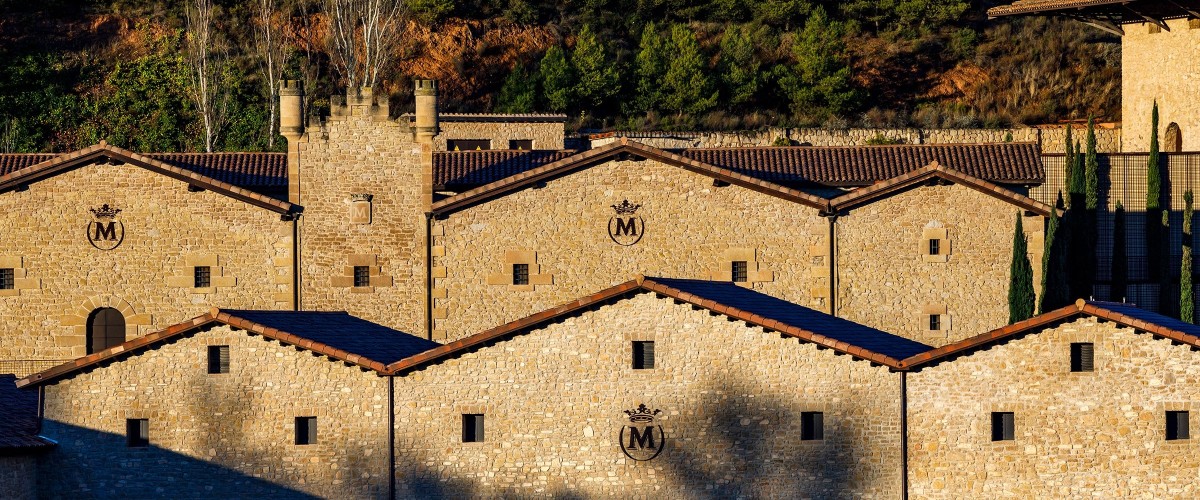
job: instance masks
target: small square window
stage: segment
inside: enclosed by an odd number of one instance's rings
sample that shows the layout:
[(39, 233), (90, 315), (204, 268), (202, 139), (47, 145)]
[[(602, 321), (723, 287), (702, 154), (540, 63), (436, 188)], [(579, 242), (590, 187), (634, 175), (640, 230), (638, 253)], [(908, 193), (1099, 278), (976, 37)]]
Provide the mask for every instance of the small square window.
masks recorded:
[(313, 416), (295, 417), (295, 445), (310, 445), (317, 444), (317, 417)]
[(823, 412), (801, 412), (801, 440), (823, 440)]
[(127, 419), (126, 432), (127, 430), (127, 447), (149, 447), (149, 419)]
[(632, 344), (632, 352), (633, 356), (632, 365), (633, 369), (653, 369), (655, 366), (655, 345), (654, 341), (634, 341)]
[(509, 150), (533, 150), (533, 140), (509, 140)]
[(1090, 372), (1094, 371), (1094, 347), (1092, 343), (1072, 343), (1070, 347), (1071, 349), (1071, 372)]
[(930, 331), (940, 331), (942, 327), (942, 319), (940, 314), (931, 314), (927, 317), (929, 318), (929, 322), (928, 326)]
[(1189, 411), (1166, 411), (1166, 440), (1185, 440), (1190, 439), (1189, 424)]
[(195, 266), (194, 271), (194, 287), (199, 288), (206, 288), (211, 286), (211, 270), (210, 266)]
[(513, 285), (529, 285), (529, 264), (513, 264)]
[(748, 265), (746, 261), (733, 261), (731, 270), (732, 274), (732, 282), (748, 282)]
[(220, 374), (229, 373), (229, 346), (208, 346), (208, 374)]
[(928, 242), (929, 255), (940, 255), (940, 239), (929, 239)]
[(368, 266), (354, 266), (353, 286), (358, 287), (365, 287), (370, 285), (370, 274)]
[(484, 414), (462, 414), (462, 442), (484, 442)]
[(12, 290), (15, 286), (15, 270), (12, 268), (0, 268), (0, 290)]
[(992, 412), (991, 422), (991, 431), (992, 441), (1009, 441), (1015, 439), (1015, 414), (1012, 412)]

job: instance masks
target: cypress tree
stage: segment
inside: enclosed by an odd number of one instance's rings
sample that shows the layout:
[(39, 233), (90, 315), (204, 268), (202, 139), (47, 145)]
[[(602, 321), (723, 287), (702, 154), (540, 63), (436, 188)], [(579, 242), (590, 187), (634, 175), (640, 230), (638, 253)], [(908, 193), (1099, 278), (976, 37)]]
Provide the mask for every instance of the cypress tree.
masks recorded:
[[(1158, 138), (1158, 130), (1159, 116), (1157, 104), (1155, 101), (1152, 112), (1152, 129), (1150, 139), (1150, 145), (1147, 168), (1147, 189), (1146, 208), (1148, 212), (1153, 211), (1157, 212), (1161, 207), (1161, 177)], [(1152, 220), (1149, 216), (1147, 220)]]
[(1021, 213), (1017, 212), (1014, 234), (1012, 259), (1010, 267), (1010, 283), (1008, 296), (1010, 313), (1009, 322), (1010, 324), (1030, 318), (1034, 314), (1035, 296), (1033, 287), (1032, 270), (1028, 257), (1027, 241), (1023, 229)]
[(1089, 117), (1086, 142), (1085, 171), (1085, 198), (1086, 208), (1093, 211), (1097, 209), (1099, 200), (1098, 191), (1099, 187), (1098, 172), (1098, 159), (1096, 149), (1096, 138), (1093, 118)]
[[(1069, 209), (1070, 195), (1071, 191), (1070, 188), (1073, 176), (1073, 170), (1075, 162), (1075, 154), (1074, 141), (1072, 135), (1072, 126), (1068, 124), (1066, 130), (1064, 167), (1063, 188), (1068, 194), (1067, 200)], [(1063, 193), (1060, 191), (1060, 195)]]
[(1045, 234), (1042, 261), (1042, 273), (1041, 294), (1038, 311), (1042, 313), (1061, 307), (1068, 302), (1064, 250), (1068, 234), (1064, 231), (1060, 231), (1060, 220), (1058, 216), (1058, 209), (1062, 203), (1060, 192), (1058, 205), (1051, 213)]
[(1122, 203), (1118, 201), (1115, 206), (1113, 224), (1113, 241), (1111, 271), (1111, 279), (1110, 300), (1117, 301), (1125, 301), (1127, 294), (1127, 256), (1125, 226), (1125, 211)]
[(1193, 193), (1190, 189), (1184, 193), (1185, 206), (1183, 217), (1182, 253), (1180, 277), (1180, 320), (1190, 323), (1195, 323), (1194, 312), (1195, 303), (1194, 301), (1192, 277), (1192, 242)]
[(1162, 197), (1162, 176), (1158, 140), (1158, 129), (1159, 115), (1156, 101), (1152, 110), (1152, 119), (1147, 171), (1146, 208), (1145, 220), (1146, 226), (1145, 232), (1149, 278), (1159, 284), (1159, 297), (1158, 312), (1165, 313), (1168, 308), (1167, 292), (1169, 277), (1165, 264), (1167, 246), (1163, 241), (1170, 235), (1166, 230), (1166, 214), (1163, 210)]

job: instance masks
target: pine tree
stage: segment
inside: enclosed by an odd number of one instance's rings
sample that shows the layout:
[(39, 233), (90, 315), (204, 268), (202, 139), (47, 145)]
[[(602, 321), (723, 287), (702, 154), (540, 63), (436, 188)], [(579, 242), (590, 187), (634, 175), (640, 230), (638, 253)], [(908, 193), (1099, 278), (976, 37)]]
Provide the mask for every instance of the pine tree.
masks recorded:
[(1016, 223), (1014, 233), (1012, 257), (1010, 268), (1010, 283), (1008, 297), (1010, 313), (1009, 320), (1010, 324), (1027, 319), (1033, 316), (1035, 303), (1035, 294), (1033, 286), (1032, 269), (1028, 257), (1027, 241), (1024, 233), (1021, 213), (1017, 212)]
[(759, 73), (760, 63), (754, 52), (754, 44), (747, 27), (728, 27), (721, 41), (721, 51), (718, 63), (718, 69), (723, 86), (724, 100), (734, 106), (740, 106), (752, 102), (760, 86)]
[(662, 82), (667, 70), (670, 48), (667, 40), (662, 37), (657, 26), (654, 22), (649, 22), (643, 29), (638, 51), (635, 61), (636, 93), (625, 113), (632, 114), (658, 111), (661, 107), (663, 98), (662, 87)]
[(525, 66), (518, 66), (506, 78), (497, 96), (496, 111), (500, 113), (530, 113), (536, 110), (536, 106), (538, 86), (537, 78), (529, 72)]
[(1113, 218), (1113, 241), (1111, 271), (1111, 279), (1110, 300), (1117, 301), (1124, 301), (1127, 297), (1128, 270), (1125, 228), (1125, 211), (1122, 203), (1118, 201), (1115, 207)]
[(686, 114), (695, 115), (703, 113), (713, 108), (716, 104), (718, 95), (708, 74), (705, 56), (702, 52), (693, 32), (684, 24), (672, 26), (671, 41), (673, 50), (662, 84), (664, 91), (663, 106), (665, 110), (673, 111), (680, 115)]
[(573, 92), (579, 104), (592, 115), (604, 114), (613, 97), (620, 92), (620, 72), (610, 51), (596, 36), (588, 25), (584, 25), (578, 36), (576, 44), (571, 55), (571, 62), (576, 71), (578, 79)]
[(1195, 305), (1192, 277), (1192, 246), (1193, 242), (1192, 229), (1193, 207), (1193, 192), (1189, 190), (1184, 193), (1185, 206), (1183, 217), (1182, 252), (1180, 279), (1180, 320), (1190, 323), (1195, 323), (1194, 311)]
[(1060, 229), (1060, 219), (1058, 215), (1058, 210), (1062, 203), (1060, 191), (1058, 204), (1052, 212), (1049, 218), (1045, 234), (1042, 261), (1042, 273), (1041, 294), (1038, 311), (1044, 313), (1066, 305), (1068, 301), (1065, 262), (1065, 246), (1068, 240), (1068, 233)]
[(792, 112), (811, 121), (823, 119), (833, 115), (842, 115), (851, 111), (860, 104), (863, 95), (854, 87), (849, 65), (845, 56), (846, 49), (843, 39), (847, 31), (846, 24), (829, 18), (823, 7), (817, 6), (808, 18), (803, 29), (795, 37), (791, 50), (795, 65), (777, 67), (779, 88), (789, 101)]
[(540, 81), (542, 82), (543, 98), (546, 110), (554, 112), (566, 112), (573, 102), (573, 91), (575, 83), (574, 71), (569, 62), (565, 51), (560, 47), (556, 45), (550, 48), (543, 57), (540, 64)]

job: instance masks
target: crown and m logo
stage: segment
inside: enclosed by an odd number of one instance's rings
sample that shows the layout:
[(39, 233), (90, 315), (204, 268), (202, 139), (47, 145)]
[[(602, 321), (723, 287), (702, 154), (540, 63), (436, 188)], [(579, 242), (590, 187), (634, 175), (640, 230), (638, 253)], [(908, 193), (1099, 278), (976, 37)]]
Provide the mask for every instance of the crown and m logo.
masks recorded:
[(639, 242), (645, 233), (645, 225), (643, 219), (635, 214), (641, 205), (631, 203), (627, 200), (623, 200), (620, 204), (610, 206), (617, 212), (610, 220), (608, 224), (609, 237), (616, 243), (623, 246), (630, 246)]
[(125, 237), (123, 223), (116, 218), (122, 210), (104, 203), (100, 208), (88, 208), (95, 220), (88, 222), (86, 234), (91, 245), (99, 250), (111, 250), (118, 247)]
[(630, 424), (622, 427), (619, 436), (619, 443), (625, 455), (636, 461), (648, 461), (657, 457), (663, 450), (666, 437), (662, 426), (655, 423), (657, 415), (663, 413), (658, 409), (651, 409), (644, 404), (640, 404), (637, 408), (624, 411)]

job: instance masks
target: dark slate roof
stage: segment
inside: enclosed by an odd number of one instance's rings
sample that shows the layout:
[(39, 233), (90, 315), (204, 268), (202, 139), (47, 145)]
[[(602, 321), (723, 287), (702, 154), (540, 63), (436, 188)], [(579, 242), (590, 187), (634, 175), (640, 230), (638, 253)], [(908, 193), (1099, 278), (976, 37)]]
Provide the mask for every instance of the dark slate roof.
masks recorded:
[(366, 358), (387, 364), (439, 346), (441, 344), (340, 312), (273, 311), (234, 310), (222, 309), (229, 315), (279, 330)]
[(792, 326), (899, 360), (932, 349), (930, 346), (777, 298), (729, 282), (686, 279), (647, 277), (647, 280), (726, 306), (733, 307), (751, 314)]
[(890, 145), (837, 147), (805, 147), (698, 148), (675, 151), (682, 156), (768, 181), (784, 184), (805, 183), (842, 187), (863, 186), (899, 176), (926, 166), (935, 161), (944, 166), (993, 183), (1006, 184), (1040, 183), (1044, 181), (1045, 172), (1037, 145), (1033, 143), (1000, 143), (996, 144), (958, 144)]
[[(256, 192), (285, 190), (288, 184), (287, 173), (287, 153), (150, 153), (143, 155), (176, 167)], [(0, 176), (58, 157), (58, 154), (0, 154)]]
[(434, 152), (434, 184), (440, 187), (452, 186), (465, 187), (482, 185), (536, 168), (571, 156), (578, 152), (569, 150), (560, 151), (538, 150), (527, 151), (513, 150), (486, 150), (476, 151)]
[(15, 384), (16, 376), (9, 374), (0, 374), (0, 454), (10, 454), (31, 451), (51, 446), (51, 443), (37, 436), (38, 420), (38, 391), (19, 390)]

